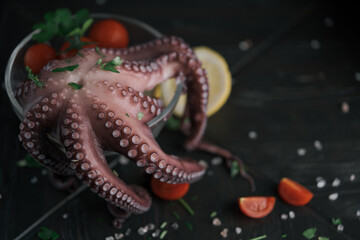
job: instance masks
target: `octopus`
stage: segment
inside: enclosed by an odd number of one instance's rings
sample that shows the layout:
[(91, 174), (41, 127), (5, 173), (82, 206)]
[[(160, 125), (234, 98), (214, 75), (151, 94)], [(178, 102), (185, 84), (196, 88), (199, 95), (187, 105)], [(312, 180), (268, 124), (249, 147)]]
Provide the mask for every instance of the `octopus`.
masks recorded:
[[(121, 49), (103, 48), (89, 48), (81, 50), (76, 56), (66, 60), (51, 60), (41, 71), (38, 83), (30, 79), (23, 80), (16, 91), (16, 96), (24, 111), (24, 118), (20, 125), (19, 140), (27, 151), (39, 162), (58, 176), (64, 175), (69, 176), (75, 175), (91, 188), (96, 193), (111, 204), (110, 210), (122, 209), (126, 217), (128, 213), (141, 214), (149, 209), (152, 201), (148, 192), (140, 186), (126, 184), (109, 168), (104, 154), (105, 150), (114, 151), (128, 157), (147, 173), (162, 182), (173, 183), (193, 182), (200, 179), (205, 174), (205, 167), (193, 160), (164, 153), (146, 123), (161, 113), (165, 107), (162, 101), (144, 94), (171, 77), (184, 84), (188, 102), (184, 116), (190, 119), (186, 131), (188, 135), (185, 145), (186, 149), (191, 150), (205, 145), (201, 141), (207, 122), (206, 111), (209, 89), (206, 72), (190, 47), (179, 36), (162, 37), (146, 43)], [(111, 64), (115, 60), (121, 58), (121, 64)], [(49, 140), (49, 136), (57, 141), (61, 146)]]

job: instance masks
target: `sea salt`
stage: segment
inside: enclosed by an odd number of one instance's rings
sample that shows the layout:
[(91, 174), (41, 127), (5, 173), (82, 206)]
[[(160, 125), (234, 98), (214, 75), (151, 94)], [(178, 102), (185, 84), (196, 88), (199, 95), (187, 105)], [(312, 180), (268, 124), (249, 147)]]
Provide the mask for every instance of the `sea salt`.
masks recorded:
[(316, 179), (317, 182), (323, 179), (323, 177), (319, 176), (317, 176)]
[(122, 233), (115, 233), (114, 235), (116, 240), (122, 239), (124, 236), (124, 234)]
[(139, 235), (143, 235), (147, 233), (148, 229), (147, 227), (142, 227), (138, 228), (138, 231), (137, 231)]
[(105, 240), (115, 240), (113, 236), (107, 236), (109, 237), (105, 237)]
[(298, 148), (297, 150), (297, 154), (300, 156), (304, 156), (306, 153), (306, 149), (304, 148)]
[(221, 222), (219, 218), (214, 218), (212, 222), (213, 225), (216, 226), (220, 226), (221, 224)]
[(242, 228), (240, 227), (236, 227), (235, 230), (236, 235), (237, 234), (241, 234), (242, 230)]
[(327, 182), (323, 179), (322, 179), (317, 182), (317, 186), (318, 188), (322, 188), (325, 187), (326, 183)]
[(315, 40), (311, 40), (310, 45), (312, 49), (316, 50), (320, 49), (321, 45), (319, 41), (314, 39)]
[(288, 219), (288, 215), (286, 214), (281, 214), (281, 219), (283, 220), (287, 220)]
[(161, 229), (159, 229), (155, 230), (152, 234), (152, 237), (155, 238), (159, 236), (161, 231), (159, 230)]
[(315, 140), (314, 142), (314, 146), (316, 150), (321, 151), (323, 148), (322, 144), (319, 140)]
[(295, 213), (293, 211), (289, 211), (289, 217), (290, 219), (294, 219), (295, 217)]
[(360, 72), (357, 72), (354, 74), (355, 78), (356, 81), (360, 81)]
[(171, 224), (171, 226), (174, 230), (178, 230), (179, 228), (179, 224), (176, 222), (175, 222)]
[(151, 231), (155, 229), (155, 224), (151, 223), (147, 224), (146, 227), (147, 227), (149, 231)]
[(239, 46), (240, 50), (245, 51), (249, 50), (252, 47), (253, 43), (250, 39), (246, 39), (241, 41), (240, 40)]
[(350, 107), (348, 103), (347, 102), (343, 102), (341, 106), (341, 108), (342, 112), (346, 114), (349, 113), (350, 109)]
[(360, 217), (360, 210), (357, 210), (356, 212), (356, 216), (359, 217)]
[(326, 17), (324, 20), (324, 22), (325, 26), (330, 28), (334, 26), (334, 22), (333, 19), (329, 18), (331, 17)]
[(38, 178), (34, 176), (35, 177), (32, 177), (30, 181), (32, 184), (36, 184), (38, 182)]
[(253, 140), (257, 138), (258, 134), (257, 136), (257, 132), (253, 131), (251, 131), (248, 133), (248, 137)]
[(350, 177), (350, 181), (354, 181), (355, 179), (355, 174), (351, 174)]
[(68, 213), (64, 213), (62, 216), (63, 219), (67, 219), (68, 217)]
[(222, 164), (223, 160), (221, 157), (215, 157), (211, 159), (211, 163), (213, 166), (217, 166), (221, 164)]
[(339, 178), (335, 178), (332, 183), (333, 188), (334, 187), (338, 187), (340, 185), (341, 181)]
[(331, 194), (330, 194), (328, 198), (330, 199), (328, 200), (334, 201), (338, 199), (339, 195), (338, 193), (333, 193)]
[(344, 230), (344, 226), (342, 224), (338, 224), (340, 225), (337, 225), (337, 230), (339, 231), (343, 231)]
[(220, 233), (220, 234), (223, 238), (227, 238), (229, 230), (228, 228), (224, 228)]

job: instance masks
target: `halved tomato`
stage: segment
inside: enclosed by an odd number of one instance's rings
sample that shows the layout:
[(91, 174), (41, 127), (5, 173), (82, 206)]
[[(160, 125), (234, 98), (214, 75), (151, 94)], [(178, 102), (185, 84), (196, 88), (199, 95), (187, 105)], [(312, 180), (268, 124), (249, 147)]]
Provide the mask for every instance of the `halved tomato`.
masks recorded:
[(255, 196), (251, 197), (242, 197), (238, 198), (238, 202), (240, 210), (247, 216), (251, 218), (261, 218), (266, 216), (271, 213), (274, 207), (276, 201), (275, 197)]
[(152, 177), (151, 182), (151, 188), (154, 194), (160, 198), (164, 199), (165, 200), (176, 200), (181, 198), (188, 192), (190, 184), (189, 183), (173, 184), (162, 182)]
[(286, 178), (282, 178), (278, 186), (278, 192), (281, 198), (287, 203), (291, 205), (298, 206), (302, 206), (308, 203), (312, 199), (313, 195), (313, 193), (309, 190), (297, 182), (285, 177)]
[(32, 71), (33, 73), (37, 74), (41, 71), (42, 67), (46, 65), (49, 61), (54, 59), (56, 55), (54, 48), (44, 43), (38, 43), (40, 44), (35, 44), (29, 47), (26, 52), (24, 58), (24, 65), (29, 67)]

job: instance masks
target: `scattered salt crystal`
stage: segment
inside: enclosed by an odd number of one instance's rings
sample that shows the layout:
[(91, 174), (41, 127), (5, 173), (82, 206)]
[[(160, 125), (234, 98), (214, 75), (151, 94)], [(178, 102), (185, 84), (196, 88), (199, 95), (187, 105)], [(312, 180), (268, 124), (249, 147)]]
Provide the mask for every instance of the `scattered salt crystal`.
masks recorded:
[(176, 222), (175, 222), (171, 224), (171, 226), (174, 230), (178, 230), (179, 228), (179, 224)]
[(281, 219), (283, 220), (287, 220), (288, 219), (288, 215), (286, 214), (281, 214)]
[(41, 172), (41, 173), (44, 177), (47, 173), (47, 170), (46, 169), (42, 169)]
[(159, 236), (161, 231), (159, 230), (161, 229), (159, 229), (155, 230), (152, 234), (152, 237), (155, 238)]
[(118, 160), (119, 164), (123, 165), (127, 165), (129, 163), (129, 159), (126, 157), (122, 155), (121, 154), (118, 158)]
[(221, 222), (219, 218), (214, 218), (212, 222), (213, 225), (216, 226), (220, 226), (221, 224)]
[(330, 194), (328, 198), (330, 199), (328, 200), (334, 201), (338, 199), (339, 195), (338, 193), (333, 193), (331, 194)]
[(338, 224), (340, 225), (337, 225), (337, 230), (339, 231), (343, 231), (344, 230), (344, 226), (342, 224)]
[(131, 232), (131, 230), (132, 229), (128, 228), (125, 233), (126, 236), (129, 236)]
[(223, 238), (227, 238), (229, 230), (228, 228), (224, 228), (220, 233), (220, 234)]
[(105, 237), (105, 240), (115, 240), (113, 236), (107, 236), (109, 237)]
[(289, 211), (289, 217), (290, 219), (294, 219), (295, 217), (295, 213), (293, 211)]
[(335, 178), (332, 183), (333, 188), (334, 187), (338, 187), (340, 185), (341, 181), (339, 178)]
[(240, 234), (242, 232), (242, 228), (240, 227), (236, 227), (235, 229), (235, 233), (238, 234)]
[(68, 213), (64, 213), (62, 216), (63, 219), (67, 219), (68, 217)]
[(304, 156), (306, 153), (306, 149), (304, 148), (298, 148), (297, 150), (297, 154), (300, 156)]
[(38, 182), (38, 178), (35, 176), (31, 178), (30, 182), (33, 184), (34, 184)]
[(327, 182), (323, 179), (322, 179), (317, 182), (317, 186), (318, 188), (322, 188), (325, 187), (326, 183)]
[(356, 72), (355, 75), (355, 79), (356, 81), (360, 81), (360, 72)]
[(204, 167), (207, 168), (208, 167), (208, 163), (204, 160), (200, 159), (202, 160), (199, 160), (199, 164)]
[(124, 236), (124, 234), (122, 233), (115, 233), (114, 235), (116, 240), (122, 239)]
[(223, 160), (221, 157), (215, 157), (211, 159), (211, 163), (213, 166), (217, 166), (221, 164), (222, 164)]
[(252, 47), (253, 43), (250, 39), (246, 39), (241, 41), (240, 40), (239, 46), (240, 50), (245, 51), (249, 50)]
[(314, 146), (316, 150), (321, 151), (323, 148), (322, 144), (319, 140), (315, 140), (314, 142)]
[(355, 174), (351, 174), (350, 177), (350, 181), (354, 181), (355, 179)]
[(331, 17), (326, 17), (324, 20), (324, 22), (325, 26), (330, 28), (334, 26), (334, 22), (333, 19), (329, 18)]
[(144, 235), (146, 232), (147, 234), (148, 228), (144, 227), (140, 227), (138, 230), (138, 234), (140, 235)]
[(344, 113), (348, 113), (350, 111), (350, 107), (348, 103), (347, 102), (343, 102), (341, 106), (342, 112)]
[(317, 182), (323, 179), (323, 177), (319, 176), (317, 176), (316, 179)]
[(151, 231), (155, 229), (155, 224), (151, 223), (147, 224), (146, 227), (147, 227), (149, 231)]
[(356, 212), (356, 216), (359, 217), (360, 217), (360, 210), (357, 210)]
[(257, 138), (257, 132), (253, 131), (251, 131), (248, 133), (248, 137), (253, 140)]
[(320, 49), (321, 46), (319, 41), (314, 39), (315, 40), (311, 40), (310, 44), (311, 48), (316, 50)]

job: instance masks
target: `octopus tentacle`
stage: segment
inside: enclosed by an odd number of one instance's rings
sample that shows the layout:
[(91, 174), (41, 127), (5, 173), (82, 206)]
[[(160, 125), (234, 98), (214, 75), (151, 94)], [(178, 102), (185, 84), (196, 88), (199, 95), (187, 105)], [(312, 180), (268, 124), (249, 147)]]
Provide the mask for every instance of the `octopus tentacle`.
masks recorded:
[(60, 99), (62, 94), (54, 93), (49, 97), (44, 97), (27, 112), (24, 119), (20, 125), (20, 130), (19, 139), (27, 151), (37, 160), (43, 165), (49, 168), (55, 173), (65, 175), (71, 175), (74, 173), (64, 159), (66, 159), (64, 153), (59, 150), (53, 143), (49, 141), (47, 134), (54, 128), (56, 120), (60, 114), (59, 112), (62, 106)]
[(93, 129), (89, 127), (91, 124), (90, 120), (86, 117), (85, 112), (79, 104), (77, 100), (78, 96), (74, 94), (75, 103), (68, 107), (62, 127), (63, 131), (62, 137), (69, 161), (71, 161), (70, 165), (76, 172), (76, 176), (81, 179), (95, 192), (100, 196), (104, 198), (111, 203), (129, 212), (138, 214), (148, 210), (151, 204), (151, 197), (144, 191), (134, 191), (133, 188), (128, 186), (114, 174), (108, 165), (102, 151), (100, 144), (97, 140)]

